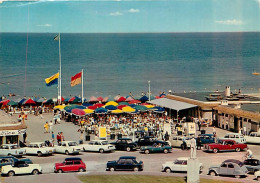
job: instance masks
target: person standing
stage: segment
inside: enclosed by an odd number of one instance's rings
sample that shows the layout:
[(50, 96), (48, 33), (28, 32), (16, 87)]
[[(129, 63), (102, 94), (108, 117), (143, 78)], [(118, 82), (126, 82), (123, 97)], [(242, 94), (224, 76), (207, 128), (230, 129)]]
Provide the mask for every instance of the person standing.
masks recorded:
[(44, 125), (45, 132), (43, 133), (49, 133), (49, 125), (47, 120), (46, 123)]
[(52, 119), (49, 124), (50, 130), (50, 132), (53, 132), (53, 124)]
[(51, 144), (53, 148), (55, 140), (55, 136), (53, 130), (51, 133), (52, 133), (51, 136), (52, 140), (52, 144)]
[(59, 144), (61, 143), (61, 136), (60, 132), (59, 132), (56, 137), (58, 145)]
[(191, 140), (191, 146), (190, 144), (191, 148), (191, 158), (194, 159), (196, 158), (196, 141), (194, 137), (194, 135)]
[(215, 125), (212, 130), (213, 130), (213, 136), (215, 137), (216, 136), (216, 132)]
[(199, 131), (201, 131), (201, 121), (199, 119), (198, 124)]
[(41, 119), (43, 119), (42, 112), (42, 107), (40, 107), (39, 112), (39, 116), (40, 114)]
[(23, 135), (23, 143), (26, 143), (27, 134), (26, 131)]

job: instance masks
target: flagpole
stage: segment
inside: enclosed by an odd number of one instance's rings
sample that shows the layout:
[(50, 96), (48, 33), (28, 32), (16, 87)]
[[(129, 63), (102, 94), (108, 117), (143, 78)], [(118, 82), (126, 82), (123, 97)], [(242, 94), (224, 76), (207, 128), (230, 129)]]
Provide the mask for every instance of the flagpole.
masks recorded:
[(59, 85), (59, 96), (58, 99), (60, 105), (61, 103), (61, 56), (60, 41), (61, 37), (60, 36), (60, 32), (59, 35), (59, 61), (60, 67), (59, 80), (60, 78)]
[(84, 94), (83, 89), (83, 68), (82, 71), (82, 104), (84, 101), (83, 92)]
[[(60, 97), (59, 92), (59, 84), (60, 80), (59, 82), (60, 74), (58, 80), (58, 85), (57, 90), (58, 88), (58, 93), (57, 104), (59, 104), (59, 95)], [(59, 74), (59, 69), (58, 72)]]

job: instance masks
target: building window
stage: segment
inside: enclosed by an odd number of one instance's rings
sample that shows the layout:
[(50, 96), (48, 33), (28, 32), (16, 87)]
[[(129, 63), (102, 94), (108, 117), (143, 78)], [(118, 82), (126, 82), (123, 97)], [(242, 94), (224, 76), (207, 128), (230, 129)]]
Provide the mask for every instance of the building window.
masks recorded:
[(18, 144), (18, 136), (17, 135), (15, 136), (6, 136), (6, 143), (9, 144)]

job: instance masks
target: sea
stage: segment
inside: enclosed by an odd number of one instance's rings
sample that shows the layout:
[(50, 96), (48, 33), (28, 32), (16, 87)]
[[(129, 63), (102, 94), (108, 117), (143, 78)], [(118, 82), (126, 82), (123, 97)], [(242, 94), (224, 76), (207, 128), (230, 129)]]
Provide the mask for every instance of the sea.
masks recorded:
[[(117, 95), (128, 96), (130, 91), (137, 98), (148, 91), (149, 81), (152, 95), (157, 96), (161, 91), (166, 93), (170, 90), (175, 93), (223, 91), (226, 86), (230, 86), (232, 91), (242, 90), (243, 93), (254, 93), (259, 92), (260, 84), (260, 76), (252, 75), (253, 71), (260, 72), (260, 32), (235, 32), (231, 33), (81, 33), (62, 33), (60, 38), (61, 56), (62, 96), (65, 98), (73, 96), (81, 96), (82, 85), (71, 87), (70, 82), (71, 77), (78, 73), (83, 69), (84, 73), (83, 79), (84, 93), (85, 98), (92, 96), (113, 97)], [(11, 93), (21, 97), (26, 96), (33, 96), (51, 98), (57, 97), (57, 85), (47, 87), (44, 80), (59, 71), (59, 43), (53, 39), (58, 34), (52, 33), (28, 33), (28, 42), (26, 33), (0, 33), (0, 95), (7, 95)]]

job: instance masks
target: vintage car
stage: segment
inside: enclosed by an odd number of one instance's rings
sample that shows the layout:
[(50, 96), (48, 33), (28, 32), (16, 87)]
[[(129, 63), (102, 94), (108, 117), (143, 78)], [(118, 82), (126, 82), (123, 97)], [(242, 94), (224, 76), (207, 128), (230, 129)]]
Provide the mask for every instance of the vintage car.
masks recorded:
[(188, 147), (190, 147), (191, 138), (190, 137), (182, 136), (174, 136), (170, 138), (169, 143), (172, 147), (179, 147), (183, 149), (185, 149), (183, 142), (184, 140), (184, 138), (187, 146)]
[(11, 165), (12, 165), (17, 162), (20, 161), (26, 162), (28, 164), (32, 164), (33, 162), (29, 159), (24, 159), (26, 158), (20, 159), (19, 159), (13, 156), (4, 156), (0, 157), (0, 169), (2, 166)]
[(100, 152), (100, 153), (107, 152), (111, 152), (115, 150), (115, 146), (108, 143), (108, 141), (104, 140), (94, 140), (92, 141), (91, 141), (87, 144), (83, 144), (79, 145), (82, 146), (84, 152), (85, 151)]
[(260, 180), (260, 171), (256, 171), (254, 175), (257, 181), (259, 182)]
[(260, 170), (260, 160), (256, 159), (247, 159), (243, 162), (250, 174), (251, 173), (255, 173), (255, 172)]
[(213, 134), (201, 134), (197, 136), (200, 137), (201, 144), (203, 144), (214, 143), (215, 141)]
[(24, 155), (25, 155), (25, 150), (21, 148), (16, 144), (4, 144), (0, 146), (0, 156), (20, 156), (20, 157)]
[(125, 150), (129, 152), (129, 151), (136, 150), (137, 148), (137, 144), (132, 141), (132, 139), (128, 138), (120, 138), (115, 142), (110, 143), (115, 146), (116, 150)]
[(144, 166), (142, 161), (138, 162), (137, 163), (136, 157), (132, 156), (122, 156), (116, 161), (109, 161), (107, 162), (107, 166), (106, 170), (112, 171), (119, 170), (132, 170), (136, 172), (138, 171), (142, 171)]
[(204, 144), (203, 151), (208, 151), (212, 152), (217, 153), (220, 151), (236, 151), (238, 152), (247, 148), (247, 145), (246, 144), (236, 143), (235, 141), (231, 140), (219, 140), (218, 143), (206, 144)]
[[(187, 162), (189, 158), (187, 157), (181, 157), (177, 158), (173, 163), (172, 161), (164, 163), (162, 166), (162, 171), (167, 172), (165, 173), (176, 172), (187, 172), (188, 167), (187, 166)], [(200, 172), (201, 172), (203, 167), (201, 162), (200, 164)]]
[(167, 142), (161, 141), (151, 136), (144, 136), (146, 137), (139, 138), (136, 142), (139, 147), (144, 146), (150, 146), (154, 144), (154, 143), (159, 144), (159, 143), (164, 144)]
[(23, 148), (24, 149), (26, 150), (26, 154), (29, 155), (36, 155), (40, 156), (45, 155), (52, 155), (54, 153), (55, 149), (52, 147), (47, 147), (44, 142), (32, 142), (34, 143), (30, 143), (27, 147)]
[(168, 145), (155, 144), (151, 146), (143, 146), (140, 148), (140, 152), (144, 152), (145, 154), (154, 153), (160, 153), (164, 152), (165, 153), (172, 152), (172, 147)]
[(235, 176), (236, 178), (245, 177), (248, 171), (247, 169), (241, 161), (232, 159), (227, 159), (229, 160), (225, 160), (221, 165), (213, 166), (210, 167), (209, 170), (208, 174), (212, 176), (222, 175), (227, 176)]
[(248, 135), (250, 136), (244, 136), (246, 141), (246, 143), (251, 144), (260, 144), (260, 133), (254, 132), (252, 132)]
[(74, 157), (70, 158), (65, 158), (65, 160), (61, 163), (55, 163), (54, 170), (55, 173), (69, 172), (73, 172), (77, 171), (82, 172), (86, 171), (86, 165), (82, 160), (81, 158), (77, 157)]
[(14, 165), (7, 165), (2, 167), (1, 170), (1, 174), (4, 175), (12, 176), (22, 174), (31, 174), (36, 175), (40, 173), (42, 173), (42, 167), (38, 164), (28, 164), (22, 161), (17, 161), (19, 162), (14, 163)]
[(81, 150), (82, 152), (82, 146), (80, 146), (76, 143), (78, 142), (72, 141), (63, 141), (56, 146), (55, 147), (55, 152), (58, 153), (65, 153), (66, 155), (73, 154), (79, 154), (80, 152)]
[(219, 139), (224, 139), (233, 140), (237, 142), (238, 143), (246, 143), (246, 141), (244, 137), (244, 135), (237, 133), (229, 133), (225, 134), (225, 136)]

